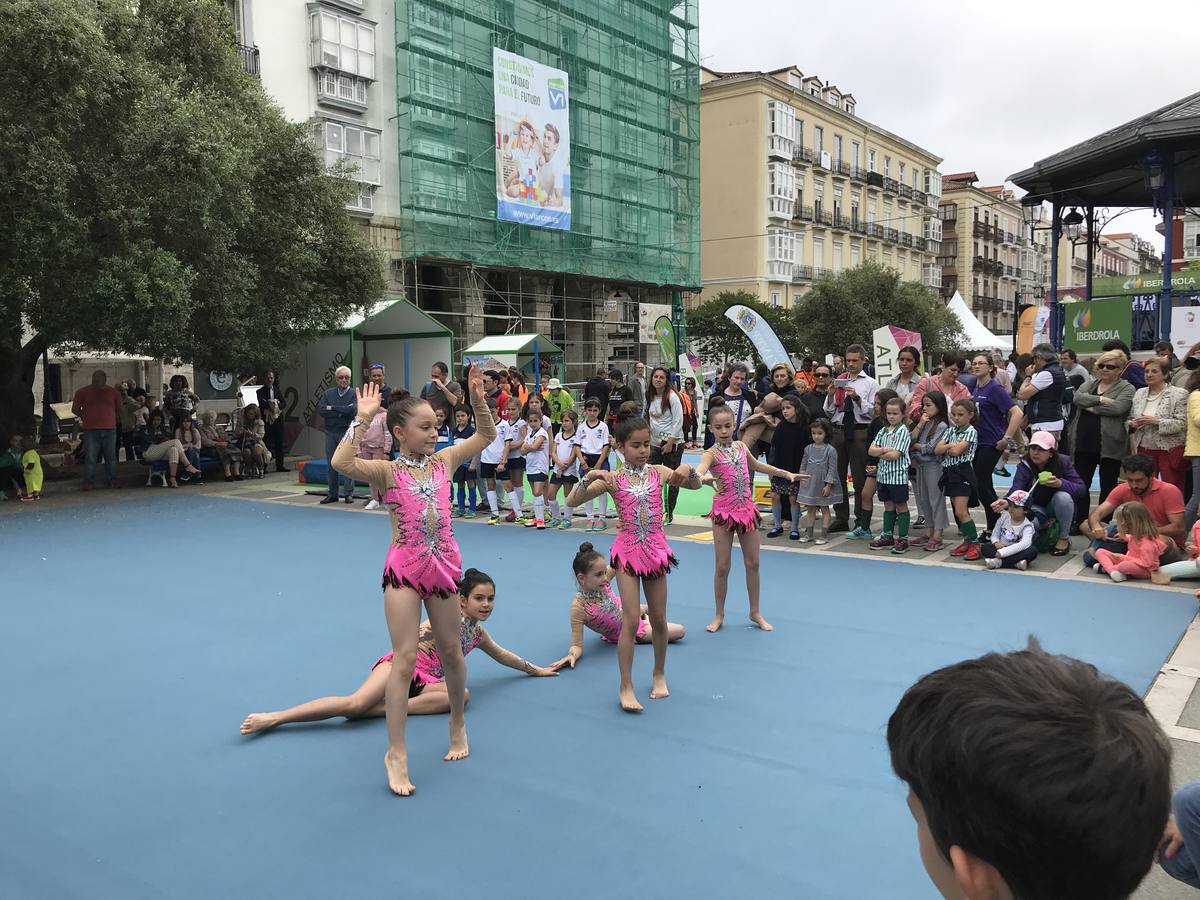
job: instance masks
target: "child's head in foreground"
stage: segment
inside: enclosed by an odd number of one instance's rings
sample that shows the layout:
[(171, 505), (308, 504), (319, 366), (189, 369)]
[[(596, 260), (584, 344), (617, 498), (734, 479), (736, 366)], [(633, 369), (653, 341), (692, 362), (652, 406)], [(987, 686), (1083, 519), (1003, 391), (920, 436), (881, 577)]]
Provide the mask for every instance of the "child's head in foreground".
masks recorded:
[(1113, 900), (1130, 896), (1150, 868), (1170, 813), (1170, 744), (1138, 695), (1129, 687), (1072, 658), (1047, 654), (1032, 637), (1027, 650), (989, 654), (928, 673), (908, 689), (889, 720), (887, 737), (894, 771), (909, 788), (908, 806), (917, 823), (921, 860), (942, 897), (955, 900)]

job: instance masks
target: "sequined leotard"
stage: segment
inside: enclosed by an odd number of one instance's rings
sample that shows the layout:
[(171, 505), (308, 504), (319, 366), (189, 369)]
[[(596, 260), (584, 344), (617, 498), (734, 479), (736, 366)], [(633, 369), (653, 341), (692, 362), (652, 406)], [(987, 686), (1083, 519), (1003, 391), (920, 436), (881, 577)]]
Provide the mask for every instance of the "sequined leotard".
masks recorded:
[[(573, 645), (582, 646), (583, 634), (582, 630), (584, 626), (598, 633), (603, 641), (614, 644), (618, 642), (622, 621), (622, 604), (609, 582), (603, 589), (596, 591), (579, 591), (573, 600), (571, 615)], [(649, 627), (647, 619), (639, 618), (637, 637), (643, 636)]]
[(647, 466), (640, 484), (633, 484), (629, 476), (631, 470), (627, 468), (618, 472), (613, 495), (619, 512), (619, 530), (611, 549), (611, 565), (629, 574), (649, 578), (661, 577), (677, 564), (677, 560), (670, 551), (662, 526), (662, 491), (659, 473), (655, 467)]
[(762, 519), (753, 497), (753, 481), (745, 448), (739, 441), (725, 448), (715, 444), (711, 450), (713, 460), (710, 471), (719, 482), (720, 488), (714, 496), (713, 506), (709, 516), (713, 523), (735, 533), (757, 530)]

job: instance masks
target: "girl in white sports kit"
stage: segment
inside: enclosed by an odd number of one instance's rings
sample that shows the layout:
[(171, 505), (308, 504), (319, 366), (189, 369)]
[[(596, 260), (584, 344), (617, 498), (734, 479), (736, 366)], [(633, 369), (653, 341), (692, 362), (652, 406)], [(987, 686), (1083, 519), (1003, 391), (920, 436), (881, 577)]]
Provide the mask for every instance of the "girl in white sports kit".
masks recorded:
[(527, 527), (545, 528), (544, 509), (544, 500), (549, 478), (550, 434), (543, 426), (543, 418), (540, 409), (534, 407), (529, 410), (525, 438), (521, 448), (525, 459), (525, 474), (533, 494), (533, 520), (526, 519), (524, 523)]
[(496, 429), (496, 437), (480, 452), (479, 478), (485, 482), (486, 494), (491, 514), (489, 524), (495, 525), (500, 522), (497, 492), (497, 467), (505, 457), (508, 437), (507, 424), (500, 416), (495, 398), (487, 398), (487, 404)]
[[(582, 460), (578, 431), (579, 421), (577, 413), (573, 410), (565, 410), (561, 417), (561, 428), (553, 443), (552, 468), (548, 494), (552, 519), (558, 529), (571, 528), (573, 509), (565, 504), (565, 500), (579, 479)], [(558, 498), (559, 489), (565, 487), (561, 514)]]
[[(610, 450), (610, 434), (607, 424), (599, 419), (600, 413), (599, 399), (593, 398), (588, 400), (585, 406), (585, 421), (579, 427), (577, 433), (584, 463), (581, 469), (581, 478), (594, 469), (609, 471), (608, 455)], [(594, 500), (587, 500), (585, 506), (587, 521), (584, 529), (588, 531), (605, 530), (609, 494), (605, 493), (600, 496), (600, 519), (594, 519)]]
[(505, 521), (518, 524), (524, 524), (525, 518), (523, 506), (525, 461), (522, 449), (528, 430), (527, 423), (520, 418), (521, 408), (519, 400), (515, 397), (510, 397), (508, 404), (507, 453), (503, 468), (497, 468), (501, 473), (504, 488), (510, 493), (511, 509)]

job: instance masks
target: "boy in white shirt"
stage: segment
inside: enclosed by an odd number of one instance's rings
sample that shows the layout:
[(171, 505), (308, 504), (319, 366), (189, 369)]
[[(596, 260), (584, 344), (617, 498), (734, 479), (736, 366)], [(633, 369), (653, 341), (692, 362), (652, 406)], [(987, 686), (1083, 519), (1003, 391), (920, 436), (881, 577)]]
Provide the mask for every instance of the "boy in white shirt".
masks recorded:
[(486, 493), (491, 513), (488, 525), (498, 524), (500, 520), (496, 484), (497, 469), (505, 459), (508, 439), (508, 423), (500, 418), (497, 401), (489, 396), (487, 404), (497, 430), (496, 436), (489, 445), (482, 450), (480, 456), (479, 478), (486, 483)]

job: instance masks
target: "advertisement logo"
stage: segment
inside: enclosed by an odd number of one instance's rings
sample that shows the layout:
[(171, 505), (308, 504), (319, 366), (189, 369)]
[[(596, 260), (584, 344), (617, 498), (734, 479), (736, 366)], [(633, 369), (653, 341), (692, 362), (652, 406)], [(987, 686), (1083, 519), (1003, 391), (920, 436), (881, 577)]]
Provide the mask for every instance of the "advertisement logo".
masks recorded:
[(1091, 322), (1091, 309), (1083, 309), (1074, 317), (1073, 326), (1076, 330), (1087, 328)]
[(567, 109), (567, 102), (566, 85), (563, 79), (552, 78), (547, 80), (547, 86), (549, 103), (550, 109), (555, 110)]
[(1137, 292), (1143, 286), (1143, 282), (1140, 276), (1136, 276), (1136, 275), (1124, 282), (1123, 289), (1132, 292)]
[(739, 318), (738, 323), (745, 332), (749, 332), (754, 329), (757, 322), (757, 318), (754, 313), (747, 309), (743, 311)]

